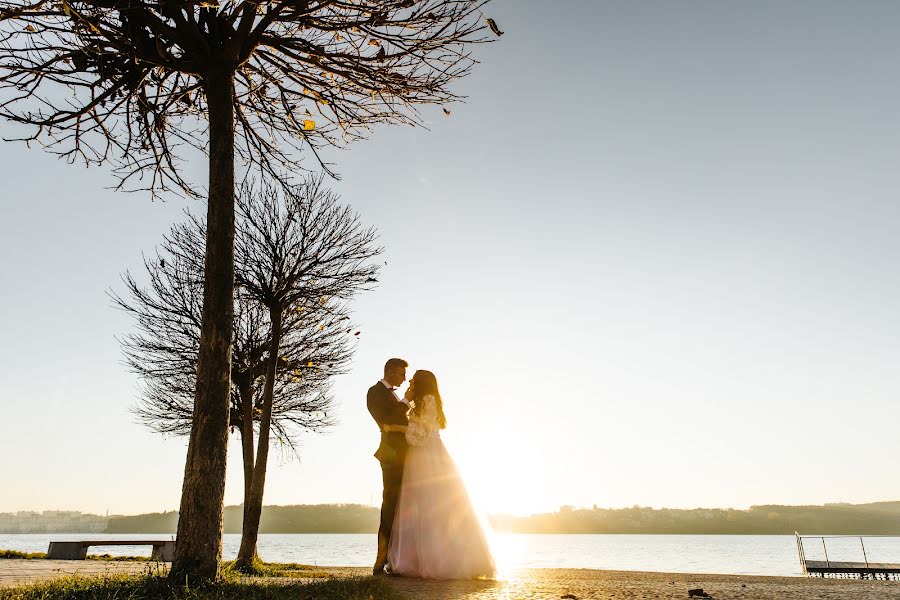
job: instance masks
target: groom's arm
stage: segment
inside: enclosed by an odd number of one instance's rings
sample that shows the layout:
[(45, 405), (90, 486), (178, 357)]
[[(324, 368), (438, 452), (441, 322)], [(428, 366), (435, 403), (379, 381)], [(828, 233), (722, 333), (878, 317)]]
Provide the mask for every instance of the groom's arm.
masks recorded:
[(388, 408), (384, 400), (383, 394), (381, 394), (377, 387), (369, 388), (367, 395), (367, 407), (373, 418), (380, 427), (383, 427), (386, 423), (388, 416)]
[(390, 433), (392, 432), (397, 433), (404, 433), (407, 431), (408, 427), (404, 425), (382, 425), (381, 428), (383, 432)]
[[(401, 432), (405, 431), (405, 426), (393, 423), (394, 409), (395, 400), (392, 394), (385, 388), (380, 390), (376, 387), (372, 387), (367, 394), (367, 406), (370, 413), (382, 431), (397, 431)], [(387, 429), (401, 427), (404, 429)]]

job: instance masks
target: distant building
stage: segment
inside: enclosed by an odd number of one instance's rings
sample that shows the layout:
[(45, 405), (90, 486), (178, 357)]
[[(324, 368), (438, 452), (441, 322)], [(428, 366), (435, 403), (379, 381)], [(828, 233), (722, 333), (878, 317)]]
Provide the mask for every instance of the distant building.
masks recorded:
[(106, 530), (109, 519), (103, 516), (82, 513), (77, 511), (45, 511), (41, 513), (30, 511), (19, 511), (15, 513), (0, 513), (0, 533), (98, 533)]

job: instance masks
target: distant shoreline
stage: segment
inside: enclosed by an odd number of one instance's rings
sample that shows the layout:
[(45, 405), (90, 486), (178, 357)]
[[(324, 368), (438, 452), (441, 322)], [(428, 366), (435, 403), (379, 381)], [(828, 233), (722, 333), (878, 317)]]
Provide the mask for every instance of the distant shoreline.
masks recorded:
[[(638, 533), (606, 533), (578, 532), (573, 533), (543, 532), (538, 533), (494, 530), (496, 534), (547, 536), (679, 536), (706, 536), (779, 537), (793, 537), (794, 533), (663, 533), (644, 532)], [(0, 536), (11, 536), (26, 535), (31, 536), (64, 535), (77, 535), (101, 537), (112, 535), (134, 535), (147, 536), (151, 535), (168, 536), (174, 536), (176, 532), (168, 531), (127, 531), (111, 533), (103, 532), (61, 531), (47, 531), (45, 532), (18, 532), (6, 533), (0, 532)], [(258, 534), (262, 536), (273, 535), (312, 535), (335, 536), (376, 535), (376, 532), (268, 532)], [(860, 535), (865, 538), (867, 536), (894, 536), (895, 534), (835, 534), (827, 533), (822, 535)], [(242, 532), (224, 532), (224, 535), (239, 536)], [(85, 540), (92, 539), (85, 536)], [(813, 538), (818, 532), (812, 534)], [(900, 534), (896, 534), (898, 538)]]
[[(508, 531), (492, 529), (493, 533), (500, 534), (529, 535), (538, 536), (645, 536), (711, 536), (772, 537), (794, 537), (794, 532), (788, 533), (680, 533), (658, 532), (615, 532), (611, 533), (577, 532), (528, 532)], [(112, 533), (106, 532), (64, 531), (42, 531), (38, 532), (0, 532), (0, 536), (10, 536), (23, 535), (36, 536), (59, 535), (78, 535), (100, 537), (112, 535), (169, 536), (174, 536), (176, 532), (172, 531), (124, 531)], [(376, 535), (378, 531), (368, 532), (317, 532), (270, 532), (260, 533), (261, 536), (272, 535), (332, 535), (337, 536)], [(817, 535), (860, 536), (864, 538), (868, 536), (876, 537), (883, 536), (900, 538), (900, 534), (855, 534), (810, 532), (804, 533), (804, 537), (816, 537)], [(239, 536), (242, 532), (224, 532), (223, 535), (234, 536)]]
[[(656, 509), (638, 506), (618, 509), (563, 507), (557, 512), (525, 516), (491, 515), (490, 520), (496, 532), (535, 534), (635, 534), (658, 535), (790, 535), (797, 531), (804, 533), (863, 535), (900, 535), (900, 501), (863, 504), (832, 504), (805, 506), (773, 505), (754, 506), (746, 510), (724, 509)], [(47, 511), (43, 513), (0, 513), (0, 534), (94, 533), (101, 534), (161, 534), (176, 533), (178, 513), (174, 511), (127, 516), (104, 517), (73, 512)], [(378, 507), (354, 504), (317, 505), (265, 506), (259, 527), (262, 534), (371, 534), (377, 531), (379, 515)], [(241, 533), (242, 506), (225, 507), (224, 533)]]

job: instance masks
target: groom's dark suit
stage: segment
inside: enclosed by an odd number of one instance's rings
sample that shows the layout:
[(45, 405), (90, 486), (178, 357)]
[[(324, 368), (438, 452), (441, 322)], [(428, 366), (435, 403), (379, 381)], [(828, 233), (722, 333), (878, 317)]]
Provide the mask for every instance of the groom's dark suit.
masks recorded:
[[(378, 533), (378, 563), (385, 561), (401, 485), (407, 446), (405, 434), (401, 432), (382, 432), (380, 444), (374, 456), (380, 461), (383, 475), (383, 499), (380, 525)], [(367, 408), (381, 430), (383, 425), (408, 425), (407, 413), (408, 407), (397, 399), (392, 390), (379, 381), (367, 391)]]

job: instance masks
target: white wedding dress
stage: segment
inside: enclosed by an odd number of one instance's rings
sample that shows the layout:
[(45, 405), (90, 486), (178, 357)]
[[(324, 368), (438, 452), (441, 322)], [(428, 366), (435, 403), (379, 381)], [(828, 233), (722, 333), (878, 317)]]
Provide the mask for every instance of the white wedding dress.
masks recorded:
[(462, 480), (440, 437), (435, 400), (434, 396), (425, 396), (421, 415), (411, 414), (406, 435), (409, 447), (405, 462), (402, 484), (389, 546), (388, 563), (392, 572), (401, 575), (431, 579), (471, 579), (481, 577), (493, 577), (496, 569), (484, 529), (470, 500)]

